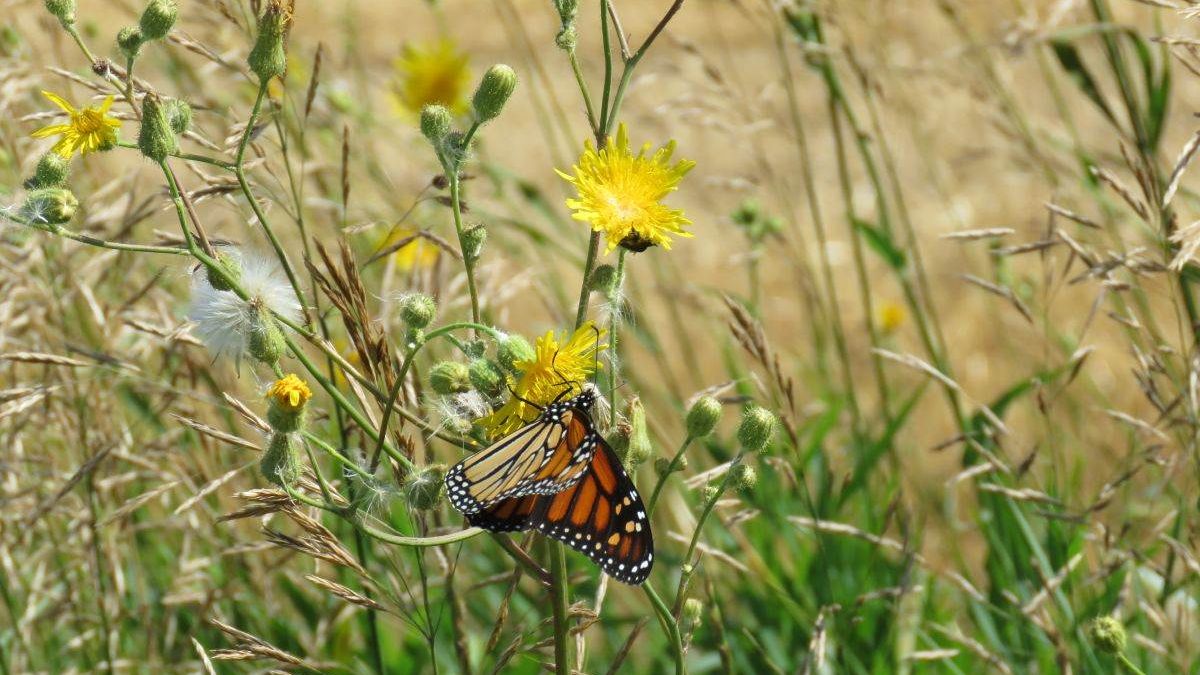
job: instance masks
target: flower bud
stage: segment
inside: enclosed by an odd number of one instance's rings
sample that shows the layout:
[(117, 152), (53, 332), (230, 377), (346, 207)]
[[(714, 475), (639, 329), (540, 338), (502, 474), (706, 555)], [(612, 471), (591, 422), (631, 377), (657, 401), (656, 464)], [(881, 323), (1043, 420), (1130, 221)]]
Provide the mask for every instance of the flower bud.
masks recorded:
[(685, 455), (681, 455), (673, 465), (671, 458), (661, 457), (656, 458), (654, 464), (654, 468), (657, 475), (664, 476), (670, 473), (687, 470), (688, 465), (688, 460)]
[(423, 468), (410, 474), (403, 485), (403, 493), (406, 501), (410, 507), (416, 510), (427, 511), (436, 508), (442, 496), (446, 466), (438, 464)]
[(529, 342), (519, 335), (505, 335), (498, 343), (497, 358), (501, 366), (510, 373), (518, 376), (521, 372), (518, 364), (536, 359), (536, 354)]
[(470, 382), (475, 389), (487, 397), (494, 398), (502, 394), (505, 390), (506, 383), (504, 374), (497, 365), (490, 360), (479, 358), (471, 362), (468, 369)]
[(491, 67), (484, 75), (473, 97), (473, 107), (476, 120), (481, 123), (487, 122), (497, 117), (514, 90), (517, 83), (517, 75), (510, 66), (499, 64)]
[(76, 19), (76, 5), (75, 0), (45, 0), (45, 6), (48, 12), (57, 18), (64, 27), (74, 24)]
[(277, 363), (286, 350), (286, 342), (283, 334), (276, 320), (265, 305), (259, 304), (251, 309), (254, 314), (247, 337), (247, 350), (255, 359), (266, 365), (271, 366)]
[(711, 396), (702, 396), (693, 403), (686, 416), (686, 426), (688, 437), (694, 439), (702, 438), (711, 434), (719, 422), (722, 415), (722, 407), (719, 401)]
[(70, 171), (69, 160), (54, 152), (48, 152), (39, 159), (33, 176), (25, 182), (25, 188), (32, 190), (43, 188), (65, 187)]
[(145, 156), (159, 163), (163, 162), (167, 156), (178, 152), (178, 142), (168, 122), (164, 104), (156, 95), (148, 93), (143, 99), (141, 127), (139, 131), (138, 144), (141, 151)]
[(472, 262), (478, 260), (481, 256), (487, 237), (487, 229), (482, 225), (476, 225), (469, 228), (463, 232), (462, 243), (462, 251), (465, 259)]
[(774, 415), (763, 407), (752, 404), (745, 409), (742, 419), (737, 431), (737, 437), (744, 450), (751, 452), (759, 452), (764, 450), (770, 442), (773, 435), (776, 421)]
[(136, 59), (145, 40), (144, 36), (140, 28), (136, 26), (128, 26), (123, 28), (118, 32), (116, 41), (119, 49), (128, 62)]
[(289, 374), (271, 385), (266, 394), (269, 401), (268, 412), (268, 422), (274, 431), (282, 433), (290, 433), (300, 429), (303, 423), (308, 401), (313, 397), (311, 390), (306, 383), (294, 374)]
[(450, 132), (452, 127), (453, 121), (451, 113), (445, 106), (438, 104), (424, 106), (421, 112), (420, 121), (420, 128), (422, 133), (435, 148), (440, 148), (442, 143)]
[(266, 480), (280, 486), (293, 485), (300, 475), (297, 441), (290, 433), (272, 433), (269, 443), (260, 460), (260, 470)]
[(709, 484), (704, 487), (702, 495), (704, 504), (710, 503), (715, 501), (719, 496), (721, 492), (720, 488), (716, 485)]
[(144, 40), (148, 41), (162, 39), (168, 34), (178, 18), (178, 7), (175, 0), (150, 0), (140, 18), (139, 25)]
[(34, 226), (42, 226), (46, 225), (55, 226), (63, 224), (71, 220), (74, 216), (78, 207), (78, 201), (70, 190), (62, 188), (41, 188), (28, 193), (20, 211), (21, 215)]
[(731, 469), (732, 473), (730, 480), (733, 487), (743, 493), (751, 493), (757, 484), (758, 477), (756, 469), (752, 466), (745, 464), (739, 464)]
[(401, 317), (407, 327), (421, 329), (429, 325), (436, 318), (437, 310), (437, 304), (431, 297), (422, 293), (408, 293), (400, 298), (400, 309)]
[(483, 358), (487, 351), (488, 343), (483, 339), (478, 338), (466, 340), (462, 344), (461, 349), (463, 353), (472, 359), (476, 359)]
[(274, 77), (281, 76), (286, 72), (287, 61), (284, 41), (291, 22), (291, 10), (283, 5), (281, 0), (270, 0), (258, 21), (258, 32), (256, 41), (247, 59), (251, 69), (263, 83)]
[(701, 618), (704, 607), (703, 602), (696, 598), (688, 598), (684, 603), (682, 610), (681, 617), (685, 630), (689, 633), (701, 624)]
[(420, 328), (409, 327), (406, 331), (404, 339), (404, 344), (407, 350), (412, 351), (424, 344), (426, 340), (426, 336), (424, 330)]
[(757, 201), (753, 199), (745, 199), (730, 216), (733, 222), (741, 227), (748, 228), (754, 224), (760, 218), (760, 207)]
[(601, 293), (607, 297), (611, 297), (616, 289), (618, 280), (618, 274), (616, 268), (611, 265), (604, 264), (599, 266), (594, 269), (589, 280), (589, 286), (592, 291)]
[(165, 109), (169, 125), (175, 134), (181, 135), (189, 129), (192, 117), (192, 108), (187, 102), (179, 99), (169, 99), (165, 105)]
[(576, 48), (577, 40), (577, 32), (574, 25), (570, 25), (562, 28), (556, 36), (555, 40), (556, 46), (565, 51), (570, 52)]
[(645, 409), (639, 398), (634, 397), (629, 400), (626, 414), (629, 421), (628, 448), (623, 458), (625, 465), (632, 469), (648, 460), (653, 452), (652, 446), (648, 435)]
[[(216, 251), (216, 258), (217, 264), (234, 283), (240, 283), (241, 279), (241, 267), (237, 258), (221, 251)], [(209, 268), (206, 268), (206, 278), (210, 286), (219, 291), (232, 291), (233, 287), (226, 279)]]
[(471, 390), (471, 383), (469, 370), (467, 366), (461, 363), (452, 361), (444, 361), (437, 364), (431, 369), (429, 377), (430, 385), (436, 393), (446, 395), (465, 392)]
[(1120, 621), (1115, 616), (1102, 616), (1092, 621), (1088, 628), (1089, 637), (1104, 652), (1114, 655), (1122, 653), (1126, 645), (1126, 633)]

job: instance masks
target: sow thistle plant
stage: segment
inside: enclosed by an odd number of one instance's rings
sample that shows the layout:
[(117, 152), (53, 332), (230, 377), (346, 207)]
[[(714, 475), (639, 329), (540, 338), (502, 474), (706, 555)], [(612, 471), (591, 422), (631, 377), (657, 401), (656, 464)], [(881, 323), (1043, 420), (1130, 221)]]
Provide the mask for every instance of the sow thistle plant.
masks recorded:
[[(75, 4), (58, 0), (45, 4), (91, 62), (103, 100), (98, 106), (76, 107), (59, 95), (44, 93), (69, 119), (33, 131), (34, 138), (58, 137), (27, 182), (25, 206), (7, 218), (84, 244), (130, 253), (183, 256), (191, 266), (190, 325), (220, 368), (224, 358), (249, 365), (250, 379), (263, 382), (267, 441), (259, 462), (262, 477), (277, 489), (253, 493), (256, 514), (283, 511), (307, 533), (303, 540), (272, 532), (271, 542), (347, 567), (362, 577), (362, 592), (336, 585), (343, 599), (405, 615), (413, 607), (372, 574), (391, 574), (396, 569), (372, 562), (373, 545), (414, 548), (422, 576), (401, 581), (407, 587), (429, 585), (425, 565), (442, 564), (419, 552), (479, 536), (480, 528), (444, 529), (443, 483), (449, 461), (504, 436), (537, 418), (543, 406), (576, 395), (591, 379), (604, 375), (609, 390), (592, 412), (632, 471), (657, 453), (646, 408), (633, 392), (621, 397), (619, 350), (627, 252), (669, 251), (676, 239), (693, 236), (683, 211), (664, 204), (696, 163), (674, 159), (675, 141), (633, 150), (620, 111), (633, 71), (682, 4), (676, 2), (641, 46), (622, 55), (620, 79), (605, 80), (603, 97), (593, 97), (579, 68), (577, 3), (555, 2), (561, 26), (555, 42), (576, 72), (591, 134), (571, 174), (559, 172), (577, 193), (563, 203), (564, 212), (587, 226), (588, 241), (580, 282), (574, 324), (549, 329), (533, 341), (495, 326), (475, 271), (487, 253), (488, 222), (467, 222), (463, 175), (487, 126), (499, 120), (521, 81), (515, 69), (500, 63), (486, 69), (469, 98), (467, 59), (447, 40), (403, 49), (394, 93), (404, 110), (419, 114), (419, 127), (441, 172), (432, 184), (444, 191), (454, 236), (468, 303), (464, 316), (446, 316), (450, 303), (415, 289), (393, 298), (398, 331), (372, 318), (371, 297), (348, 246), (340, 269), (317, 238), (300, 229), (302, 248), (278, 230), (246, 161), (266, 107), (287, 116), (286, 102), (269, 98), (288, 68), (288, 40), (295, 17), (291, 2), (272, 0), (261, 5), (245, 59), (258, 84), (230, 155), (189, 152), (194, 112), (184, 96), (146, 87), (132, 76), (136, 64), (162, 48), (181, 16), (173, 0), (151, 0), (135, 24), (119, 30), (110, 43), (124, 59), (124, 69), (102, 67), (76, 28)], [(155, 245), (101, 240), (66, 228), (81, 207), (69, 188), (71, 159), (109, 150), (137, 150), (161, 175), (182, 243)], [(551, 590), (554, 666), (558, 673), (570, 673), (576, 660), (569, 654), (587, 630), (571, 609), (573, 597), (564, 548), (555, 542), (528, 547), (500, 535), (496, 541), (521, 569)], [(231, 191), (254, 215), (245, 237), (265, 240), (256, 245), (212, 239), (178, 168), (187, 164), (226, 174)], [(684, 648), (701, 622), (687, 574), (666, 601), (648, 581), (641, 590), (668, 639), (677, 673), (684, 669)], [(688, 445), (716, 433), (723, 404), (705, 395), (685, 415), (686, 440), (673, 456), (655, 459), (657, 481), (646, 508), (653, 511), (671, 475), (686, 470)], [(773, 418), (764, 409), (750, 408), (738, 435), (744, 450), (724, 472), (718, 489), (752, 490), (755, 473), (744, 461), (769, 445)], [(398, 247), (401, 267), (427, 266), (451, 257)], [(703, 510), (683, 559), (694, 570), (697, 539), (717, 496), (701, 500)], [(136, 137), (122, 137), (122, 123), (111, 113), (117, 99), (137, 121)], [(604, 327), (589, 321), (592, 292), (605, 300)], [(335, 538), (338, 525), (357, 541), (357, 560)], [(603, 13), (604, 59), (614, 59), (608, 15)], [(416, 236), (417, 229), (398, 229), (384, 246)], [(599, 265), (601, 238), (605, 255), (619, 249), (616, 265)], [(446, 594), (453, 603), (453, 568), (444, 567)], [(377, 666), (382, 658), (377, 632), (368, 647)], [(460, 617), (455, 622), (456, 639), (467, 640)], [(326, 269), (318, 268), (312, 249), (318, 248)], [(259, 645), (258, 657), (280, 658)], [(474, 554), (491, 555), (481, 542)]]

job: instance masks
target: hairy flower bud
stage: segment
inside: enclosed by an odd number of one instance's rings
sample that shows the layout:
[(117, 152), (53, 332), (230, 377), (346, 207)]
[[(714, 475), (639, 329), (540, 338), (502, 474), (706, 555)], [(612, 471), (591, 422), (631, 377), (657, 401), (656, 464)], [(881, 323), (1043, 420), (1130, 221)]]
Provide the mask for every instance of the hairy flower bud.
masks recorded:
[(445, 106), (438, 104), (431, 104), (424, 107), (421, 112), (420, 121), (420, 128), (422, 133), (436, 149), (440, 149), (442, 143), (451, 131), (453, 120), (451, 113)]
[(504, 374), (498, 365), (487, 359), (478, 358), (472, 361), (468, 368), (470, 382), (476, 390), (488, 397), (495, 398), (504, 392), (506, 382)]
[(470, 373), (468, 367), (462, 363), (451, 361), (444, 361), (435, 365), (430, 372), (429, 379), (431, 388), (438, 394), (447, 395), (469, 391), (471, 387)]
[(19, 213), (34, 226), (55, 226), (63, 224), (71, 220), (74, 216), (78, 207), (78, 201), (71, 191), (63, 188), (41, 188), (28, 193)]
[(45, 6), (48, 12), (57, 18), (64, 27), (74, 24), (76, 19), (76, 5), (75, 0), (45, 0)]
[(629, 400), (626, 414), (629, 421), (628, 448), (623, 458), (625, 465), (632, 469), (648, 460), (652, 454), (653, 450), (648, 434), (645, 410), (639, 398), (634, 397)]
[(269, 443), (260, 460), (260, 470), (265, 479), (279, 486), (293, 485), (300, 475), (300, 467), (298, 457), (299, 448), (297, 440), (289, 433), (273, 433), (270, 438)]
[(773, 435), (776, 421), (775, 417), (771, 412), (760, 406), (750, 405), (745, 410), (740, 424), (737, 431), (737, 436), (740, 444), (747, 452), (759, 452), (764, 450), (770, 442)]
[(507, 335), (498, 342), (497, 359), (503, 368), (514, 375), (521, 374), (517, 364), (521, 362), (533, 360), (537, 355), (529, 342), (519, 335)]
[(251, 309), (255, 314), (247, 338), (247, 351), (257, 360), (266, 365), (271, 366), (277, 363), (286, 350), (286, 341), (277, 321), (265, 305), (259, 304)]
[[(217, 263), (229, 278), (235, 283), (240, 283), (241, 275), (241, 267), (238, 259), (221, 251), (216, 251), (216, 257)], [(221, 291), (232, 291), (233, 286), (226, 281), (226, 277), (222, 277), (211, 269), (206, 269), (206, 277), (209, 284), (215, 289)]]
[(709, 484), (704, 487), (702, 494), (703, 502), (707, 504), (715, 501), (719, 496), (721, 492), (720, 488), (716, 485)]
[(411, 328), (423, 329), (435, 320), (437, 313), (437, 304), (431, 297), (422, 293), (408, 293), (400, 298), (400, 313), (405, 325)]
[(732, 473), (730, 480), (733, 487), (743, 493), (748, 493), (753, 491), (757, 484), (758, 477), (756, 469), (752, 466), (745, 464), (739, 464), (731, 469)]
[(144, 40), (148, 41), (162, 39), (167, 35), (178, 19), (178, 7), (175, 0), (150, 0), (139, 19), (139, 26)]
[(688, 598), (683, 605), (681, 616), (683, 626), (686, 632), (691, 632), (700, 625), (704, 605), (702, 601), (696, 598)]
[(589, 286), (592, 291), (600, 293), (610, 298), (616, 289), (618, 278), (618, 274), (616, 268), (611, 265), (606, 264), (595, 267), (589, 280)]
[(128, 26), (123, 28), (118, 32), (116, 41), (119, 49), (128, 62), (136, 59), (140, 52), (142, 46), (145, 42), (145, 38), (141, 30), (138, 26)]
[(25, 183), (26, 189), (34, 190), (42, 188), (48, 188), (65, 187), (70, 171), (69, 160), (54, 152), (49, 152), (42, 156), (39, 160), (34, 173)]
[(484, 75), (473, 97), (473, 108), (476, 120), (481, 123), (487, 122), (497, 117), (516, 87), (517, 81), (517, 75), (511, 67), (503, 64), (498, 64), (491, 67)]
[(654, 466), (656, 474), (662, 476), (670, 473), (687, 470), (688, 464), (688, 460), (685, 455), (681, 455), (673, 464), (671, 459), (666, 457), (659, 457), (655, 459)]
[(145, 156), (159, 163), (163, 162), (169, 155), (178, 152), (178, 143), (167, 119), (166, 111), (162, 101), (155, 94), (148, 94), (143, 98), (142, 113), (142, 120), (138, 138), (138, 144), (141, 151)]
[(286, 72), (287, 62), (284, 41), (291, 22), (291, 10), (283, 5), (281, 0), (271, 0), (259, 18), (257, 39), (247, 59), (251, 69), (263, 83), (274, 77), (281, 76)]
[(410, 507), (416, 510), (427, 511), (436, 508), (442, 496), (446, 466), (438, 464), (423, 468), (410, 474), (403, 485), (403, 493), (406, 501)]
[(462, 251), (465, 259), (472, 262), (476, 261), (481, 257), (488, 234), (485, 226), (480, 224), (467, 229), (463, 232), (462, 243)]
[(190, 127), (192, 116), (192, 107), (185, 101), (177, 99), (171, 99), (166, 102), (165, 109), (168, 122), (174, 134), (181, 135), (186, 132)]
[(686, 423), (687, 433), (690, 438), (696, 439), (705, 437), (711, 434), (720, 420), (722, 413), (722, 406), (716, 398), (709, 396), (702, 396), (693, 403), (686, 416)]
[(1102, 616), (1092, 621), (1088, 628), (1089, 637), (1104, 652), (1115, 655), (1123, 652), (1126, 645), (1126, 635), (1123, 625), (1115, 616)]

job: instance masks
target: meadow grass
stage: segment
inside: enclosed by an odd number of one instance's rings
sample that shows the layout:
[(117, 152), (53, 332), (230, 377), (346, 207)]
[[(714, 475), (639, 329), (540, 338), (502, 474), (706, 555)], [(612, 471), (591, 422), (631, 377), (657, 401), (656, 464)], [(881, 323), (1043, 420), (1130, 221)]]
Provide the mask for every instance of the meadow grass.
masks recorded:
[[(1200, 485), (1196, 190), (1200, 12), (1186, 0), (966, 3), (520, 1), (292, 4), (280, 1), (140, 2), (12, 2), (0, 49), (0, 675), (74, 672), (1103, 673), (1200, 672), (1195, 514)], [(624, 586), (560, 544), (532, 533), (490, 534), (466, 525), (441, 492), (446, 467), (529, 417), (521, 399), (553, 400), (562, 380), (591, 379), (608, 400), (593, 418), (624, 461), (653, 517), (656, 566), (645, 586)], [(30, 136), (39, 128), (62, 124), (85, 152)]]

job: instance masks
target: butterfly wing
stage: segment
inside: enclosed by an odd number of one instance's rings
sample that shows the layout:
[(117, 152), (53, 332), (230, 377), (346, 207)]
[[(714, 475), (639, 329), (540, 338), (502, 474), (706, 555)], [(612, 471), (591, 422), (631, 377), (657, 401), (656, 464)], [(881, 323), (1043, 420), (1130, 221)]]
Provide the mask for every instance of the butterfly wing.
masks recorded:
[(638, 586), (648, 578), (653, 565), (653, 538), (649, 521), (642, 499), (611, 448), (600, 440), (585, 474), (572, 486), (552, 495), (535, 495), (504, 500), (487, 509), (466, 516), (470, 524), (494, 531), (515, 531), (535, 528), (586, 555), (609, 575), (624, 583)]
[(450, 469), (445, 478), (448, 497), (455, 508), (467, 515), (479, 512), (504, 500), (537, 494), (554, 494), (571, 486), (582, 476), (601, 439), (584, 410), (570, 403), (549, 406), (534, 422), (503, 438), (487, 448), (469, 456)]

